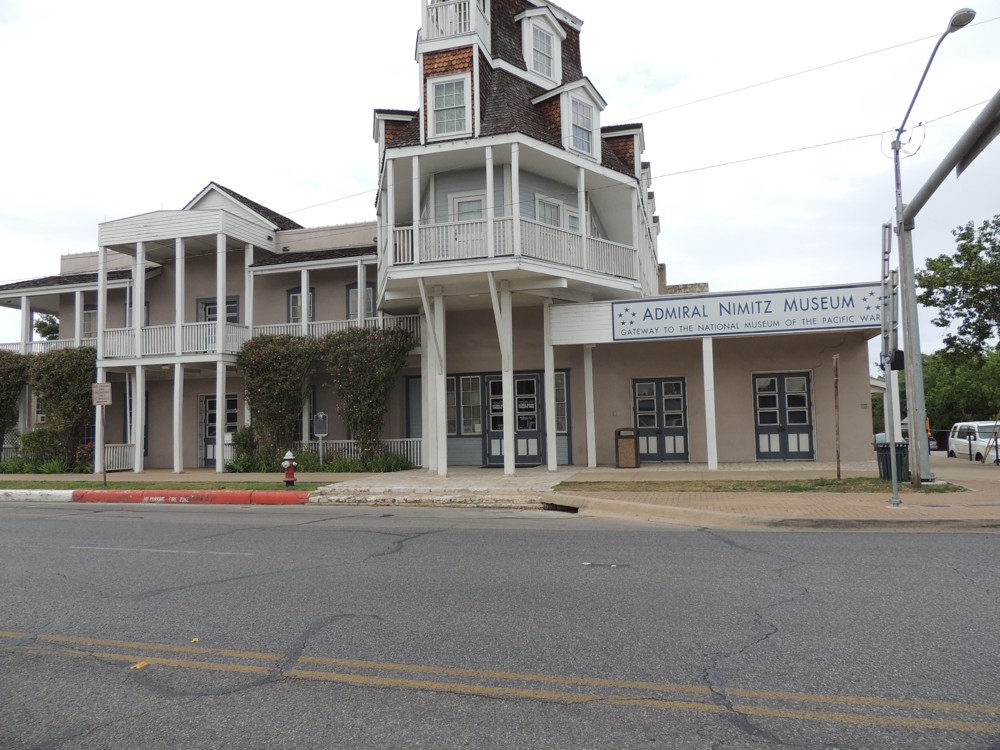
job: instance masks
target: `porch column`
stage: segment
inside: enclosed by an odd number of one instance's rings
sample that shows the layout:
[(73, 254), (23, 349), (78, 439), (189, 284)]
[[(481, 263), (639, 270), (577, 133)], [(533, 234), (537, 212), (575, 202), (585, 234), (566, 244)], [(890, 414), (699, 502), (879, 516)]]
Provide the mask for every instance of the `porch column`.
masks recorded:
[[(106, 407), (100, 406), (95, 406), (95, 430), (94, 453), (94, 474), (102, 474), (104, 470), (105, 458), (105, 436), (104, 411)], [(101, 383), (107, 382), (106, 372), (105, 368), (98, 366), (96, 373), (96, 382)]]
[(302, 268), (300, 272), (300, 303), (301, 309), (300, 322), (301, 326), (300, 331), (301, 336), (308, 337), (309, 333), (310, 311), (310, 301), (309, 297), (310, 281), (310, 273), (308, 268)]
[(640, 234), (639, 203), (638, 187), (630, 191), (631, 200), (632, 222), (632, 235), (633, 261), (632, 268), (633, 278), (638, 280), (643, 278), (640, 274), (640, 255), (641, 249)]
[(83, 291), (77, 290), (74, 295), (74, 325), (73, 338), (75, 347), (80, 347), (81, 343), (83, 328), (84, 302)]
[(415, 155), (412, 159), (412, 231), (413, 263), (418, 264), (421, 258), (420, 221), (420, 194), (421, 178), (420, 157)]
[(554, 348), (552, 344), (551, 327), (551, 312), (552, 300), (545, 300), (543, 307), (543, 345), (544, 367), (544, 402), (547, 467), (549, 471), (557, 471), (557, 437), (556, 428), (555, 395)]
[(386, 194), (383, 208), (384, 214), (383, 223), (386, 235), (386, 246), (384, 251), (387, 255), (387, 267), (393, 266), (396, 259), (395, 236), (395, 187), (394, 160), (387, 158), (385, 167), (386, 173)]
[(146, 402), (145, 394), (146, 386), (145, 368), (142, 364), (135, 367), (134, 385), (132, 397), (133, 415), (132, 423), (133, 427), (134, 461), (133, 469), (135, 473), (141, 473), (144, 469), (145, 426), (146, 422), (145, 406)]
[(594, 377), (592, 355), (594, 344), (586, 344), (584, 348), (584, 381), (586, 418), (587, 464), (589, 468), (597, 467), (596, 448), (595, 404), (594, 397)]
[[(225, 352), (226, 323), (227, 319), (226, 290), (226, 235), (218, 232), (217, 236), (216, 259), (216, 345), (215, 349), (216, 353), (221, 354)], [(217, 413), (223, 411), (217, 407)]]
[(718, 469), (717, 427), (716, 418), (715, 388), (714, 377), (714, 350), (713, 339), (705, 336), (702, 340), (703, 372), (706, 432), (708, 470), (714, 471)]
[(133, 316), (132, 323), (134, 334), (135, 353), (137, 357), (143, 356), (143, 327), (145, 323), (145, 247), (142, 241), (136, 243), (136, 251), (135, 264), (133, 270)]
[(248, 337), (253, 337), (254, 305), (254, 274), (251, 268), (254, 261), (253, 250), (253, 245), (246, 242), (244, 262), (245, 268), (244, 281), (245, 321)]
[(581, 251), (581, 260), (585, 269), (592, 269), (588, 237), (589, 220), (586, 201), (585, 180), (585, 171), (583, 167), (578, 167), (577, 172), (577, 208), (580, 221)]
[(215, 473), (223, 473), (225, 469), (225, 450), (224, 445), (226, 417), (226, 364), (220, 360), (216, 365), (216, 377), (215, 392), (216, 400), (215, 423)]
[(495, 214), (494, 168), (494, 159), (492, 146), (487, 146), (485, 150), (486, 174), (486, 208), (487, 230), (487, 255), (491, 258), (495, 257), (495, 232), (494, 228)]
[(502, 327), (500, 333), (502, 339), (501, 348), (503, 353), (502, 374), (504, 475), (513, 475), (515, 471), (516, 454), (515, 441), (515, 404), (516, 396), (514, 388), (513, 365), (512, 301), (509, 282), (505, 280), (501, 282), (500, 301)]
[(23, 355), (29, 353), (32, 336), (32, 322), (33, 314), (30, 297), (26, 295), (21, 295), (21, 320), (20, 343), (20, 351)]
[(365, 327), (365, 320), (367, 313), (367, 289), (366, 274), (364, 264), (362, 260), (358, 258), (356, 273), (357, 273), (358, 295), (358, 327)]
[(180, 357), (184, 351), (183, 331), (185, 302), (185, 242), (183, 238), (175, 238), (175, 303), (175, 354)]
[(183, 417), (184, 375), (184, 369), (182, 364), (178, 362), (174, 364), (173, 403), (173, 473), (183, 473), (183, 438), (184, 434)]
[(513, 253), (516, 257), (521, 255), (521, 216), (520, 195), (519, 188), (520, 184), (519, 175), (519, 144), (515, 143), (511, 145), (511, 198), (512, 220), (513, 246)]
[(104, 342), (107, 323), (107, 248), (102, 246), (98, 253), (98, 284), (97, 307), (97, 334), (96, 355), (98, 363), (103, 360), (105, 351)]
[(433, 381), (436, 371), (436, 348), (432, 342), (430, 320), (426, 314), (420, 314), (421, 341), (424, 343), (421, 347), (421, 421), (422, 455), (424, 459), (424, 467), (431, 471), (437, 471), (437, 460), (436, 419), (431, 416), (436, 414), (436, 390), (433, 386)]
[(435, 374), (436, 410), (437, 472), (439, 476), (447, 476), (448, 459), (447, 434), (447, 377), (446, 330), (445, 319), (446, 311), (442, 289), (439, 285), (434, 291), (434, 315), (435, 337), (438, 343), (439, 354), (437, 370)]

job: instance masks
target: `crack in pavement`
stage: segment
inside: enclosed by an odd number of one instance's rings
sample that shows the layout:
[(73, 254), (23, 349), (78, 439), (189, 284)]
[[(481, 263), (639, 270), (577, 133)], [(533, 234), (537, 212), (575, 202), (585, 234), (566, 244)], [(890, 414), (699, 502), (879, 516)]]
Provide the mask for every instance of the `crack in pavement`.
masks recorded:
[(444, 530), (433, 530), (409, 534), (399, 534), (387, 532), (371, 532), (380, 535), (394, 537), (395, 539), (388, 549), (368, 555), (362, 562), (366, 562), (374, 558), (396, 554), (404, 550), (404, 545), (408, 542), (416, 540), (422, 537), (440, 533)]

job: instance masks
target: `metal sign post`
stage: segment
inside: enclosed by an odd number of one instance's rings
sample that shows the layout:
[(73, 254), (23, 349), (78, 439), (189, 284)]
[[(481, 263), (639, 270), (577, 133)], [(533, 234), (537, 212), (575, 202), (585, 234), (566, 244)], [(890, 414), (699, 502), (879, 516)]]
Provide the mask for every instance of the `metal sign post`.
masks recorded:
[(313, 417), (313, 433), (319, 440), (319, 451), (320, 465), (323, 466), (324, 452), (324, 439), (328, 434), (328, 415), (324, 412), (317, 412)]
[(107, 462), (104, 453), (104, 448), (103, 441), (105, 433), (105, 407), (112, 404), (112, 396), (111, 383), (105, 382), (92, 383), (92, 404), (96, 407), (100, 408), (101, 432), (102, 438), (101, 445), (95, 445), (95, 459), (96, 461), (97, 450), (101, 451), (101, 462), (103, 478), (103, 485), (107, 487)]

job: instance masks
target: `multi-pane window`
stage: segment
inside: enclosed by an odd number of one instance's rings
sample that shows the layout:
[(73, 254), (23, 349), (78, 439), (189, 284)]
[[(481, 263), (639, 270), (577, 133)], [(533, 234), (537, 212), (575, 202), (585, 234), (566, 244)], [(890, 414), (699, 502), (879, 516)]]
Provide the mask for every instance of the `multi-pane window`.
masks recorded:
[(479, 435), (482, 431), (481, 385), (479, 376), (462, 376), (461, 381), (461, 398), (462, 432), (467, 435)]
[[(197, 313), (199, 322), (216, 322), (218, 313), (215, 297), (207, 299), (201, 299), (197, 301)], [(229, 323), (239, 323), (239, 296), (232, 296), (226, 298), (226, 321)]]
[(532, 27), (532, 40), (533, 44), (532, 55), (532, 67), (534, 71), (548, 78), (553, 79), (553, 35), (535, 24)]
[(593, 154), (593, 107), (575, 98), (572, 101), (572, 147), (577, 150)]
[[(356, 283), (348, 285), (347, 289), (348, 303), (348, 319), (357, 319), (358, 315), (358, 287)], [(365, 295), (365, 317), (368, 318), (375, 316), (374, 307), (374, 300), (375, 288), (374, 284), (366, 284)]]
[(81, 327), (81, 332), (82, 338), (97, 338), (97, 306), (94, 304), (88, 304), (84, 306)]
[(556, 433), (565, 435), (568, 431), (568, 405), (567, 382), (567, 373), (563, 372), (555, 372), (555, 388), (554, 393)]
[(448, 377), (446, 380), (446, 402), (447, 424), (447, 435), (457, 435), (457, 416), (456, 381), (455, 377)]
[(557, 227), (561, 227), (561, 204), (547, 200), (539, 198), (536, 204), (536, 208), (537, 220), (541, 223)]
[(465, 78), (434, 83), (433, 90), (434, 134), (438, 136), (456, 133), (462, 133), (468, 130), (466, 122), (466, 81)]
[[(301, 287), (297, 287), (287, 291), (287, 311), (288, 323), (293, 324), (298, 324), (302, 322), (303, 302)], [(307, 321), (315, 321), (315, 290), (310, 287), (308, 298), (308, 314)]]

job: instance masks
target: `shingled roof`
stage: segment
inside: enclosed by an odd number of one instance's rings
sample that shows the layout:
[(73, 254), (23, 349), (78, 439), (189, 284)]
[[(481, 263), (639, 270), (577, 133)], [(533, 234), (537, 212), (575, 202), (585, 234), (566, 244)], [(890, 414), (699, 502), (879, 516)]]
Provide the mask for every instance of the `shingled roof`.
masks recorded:
[(232, 190), (213, 181), (200, 191), (198, 195), (201, 195), (204, 191), (213, 186), (228, 195), (259, 215), (276, 225), (278, 229), (283, 230), (302, 229), (304, 227), (293, 220), (266, 207)]
[(325, 250), (274, 254), (255, 262), (251, 267), (255, 268), (287, 264), (311, 262), (358, 257), (372, 254), (376, 252), (376, 244), (331, 249)]
[[(17, 291), (33, 289), (40, 289), (63, 286), (98, 284), (98, 273), (76, 273), (50, 276), (13, 282), (8, 284), (0, 285), (0, 294), (10, 291)], [(131, 278), (132, 269), (107, 271), (107, 277), (109, 281), (126, 280)]]

